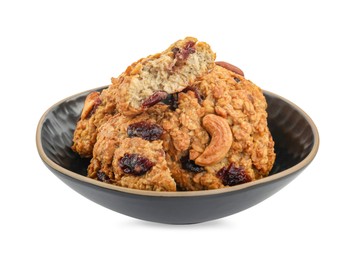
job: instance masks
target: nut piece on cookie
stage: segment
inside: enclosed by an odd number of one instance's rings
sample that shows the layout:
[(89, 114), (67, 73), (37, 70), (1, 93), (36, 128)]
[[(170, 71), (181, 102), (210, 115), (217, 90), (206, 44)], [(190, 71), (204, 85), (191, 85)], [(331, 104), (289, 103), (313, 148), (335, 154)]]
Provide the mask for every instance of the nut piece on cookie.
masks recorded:
[(275, 159), (274, 144), (267, 122), (267, 111), (266, 113), (267, 104), (266, 100), (261, 89), (253, 83), (237, 73), (220, 66), (216, 66), (212, 72), (204, 77), (196, 86), (205, 98), (203, 102), (203, 107), (208, 111), (219, 115), (225, 118), (229, 123), (233, 137), (233, 141), (230, 149), (227, 158), (230, 163), (235, 163), (236, 167), (243, 167), (245, 172), (250, 173), (252, 180), (258, 179), (267, 176), (273, 165)]
[(216, 61), (215, 64), (222, 67), (235, 73), (239, 75), (244, 76), (244, 74), (242, 70), (234, 65), (231, 64), (223, 61)]
[(176, 93), (193, 84), (196, 80), (212, 70), (214, 66), (215, 54), (207, 43), (199, 42), (196, 38), (188, 37), (174, 43), (166, 50), (161, 53), (156, 54), (140, 60), (128, 67), (124, 74), (123, 82), (119, 88), (119, 103), (118, 101), (119, 110), (126, 115), (132, 115), (140, 113), (148, 107), (153, 105), (166, 98), (168, 94)]
[[(170, 136), (173, 149), (169, 150), (167, 159), (172, 175), (181, 190), (197, 190), (214, 189), (232, 186), (259, 179), (267, 176), (273, 165), (275, 158), (274, 143), (267, 124), (267, 103), (260, 88), (239, 74), (220, 66), (215, 66), (212, 72), (207, 74), (193, 85), (187, 93), (178, 93), (178, 105), (173, 114), (164, 125), (168, 125), (167, 130)], [(202, 99), (198, 102), (197, 92)]]
[(204, 151), (199, 157), (195, 159), (195, 164), (203, 166), (207, 166), (215, 164), (221, 161), (227, 154), (232, 144), (232, 135), (230, 127), (226, 119), (219, 116), (213, 114), (209, 114), (203, 118), (202, 123), (204, 127), (209, 133), (211, 137), (211, 141)]

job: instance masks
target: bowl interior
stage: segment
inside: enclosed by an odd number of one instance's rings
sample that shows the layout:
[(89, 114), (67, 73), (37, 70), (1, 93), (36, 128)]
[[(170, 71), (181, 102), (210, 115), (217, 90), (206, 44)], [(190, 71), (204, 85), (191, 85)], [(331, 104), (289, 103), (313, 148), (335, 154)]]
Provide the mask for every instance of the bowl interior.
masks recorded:
[[(310, 123), (301, 110), (286, 100), (268, 91), (263, 91), (268, 104), (268, 124), (275, 142), (276, 161), (270, 175), (277, 174), (301, 162), (311, 151), (315, 141), (315, 137)], [(89, 94), (90, 90), (71, 97), (55, 105), (47, 111), (41, 127), (41, 142), (43, 150), (47, 157), (59, 166), (76, 173), (85, 176), (90, 160), (81, 158), (75, 153), (71, 149), (73, 133), (78, 119), (81, 113), (85, 97)]]

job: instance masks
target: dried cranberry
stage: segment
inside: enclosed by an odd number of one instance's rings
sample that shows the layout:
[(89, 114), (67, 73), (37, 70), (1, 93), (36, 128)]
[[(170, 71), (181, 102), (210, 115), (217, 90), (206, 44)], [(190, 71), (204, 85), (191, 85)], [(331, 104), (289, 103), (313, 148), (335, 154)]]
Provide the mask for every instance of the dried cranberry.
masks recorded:
[(197, 88), (192, 86), (190, 86), (186, 87), (183, 91), (183, 92), (192, 91), (194, 92), (195, 96), (197, 99), (199, 104), (202, 104), (203, 100), (203, 97)]
[(173, 111), (175, 111), (178, 107), (178, 93), (174, 93), (172, 94), (168, 94), (167, 98), (161, 101), (165, 104), (170, 106), (168, 107)]
[(246, 173), (243, 167), (236, 167), (232, 162), (228, 167), (224, 167), (217, 172), (217, 177), (221, 179), (223, 184), (225, 185), (232, 186), (248, 182), (252, 181), (251, 180), (250, 176), (246, 174)]
[(123, 157), (119, 160), (119, 165), (121, 169), (122, 169), (124, 173), (132, 174), (138, 176), (145, 174), (148, 171), (154, 166), (154, 163), (149, 160), (148, 158), (141, 156), (137, 154), (131, 154), (125, 153)]
[(194, 47), (195, 43), (193, 41), (189, 41), (184, 48), (186, 50), (191, 54), (195, 53), (195, 49)]
[(157, 91), (154, 93), (145, 100), (143, 101), (142, 106), (145, 107), (150, 107), (154, 105), (167, 98), (168, 94), (167, 92), (163, 91)]
[[(169, 105), (170, 109), (174, 111), (178, 108), (178, 93), (172, 93), (174, 94), (169, 94), (168, 93), (167, 98), (163, 99), (162, 102), (167, 105)], [(192, 86), (189, 86), (184, 89), (181, 91), (185, 93), (188, 91), (193, 91), (197, 99), (199, 104), (202, 104), (204, 98), (196, 87)]]
[(127, 133), (130, 138), (135, 137), (140, 137), (143, 139), (150, 141), (159, 140), (163, 133), (163, 128), (160, 126), (156, 124), (149, 123), (149, 122), (142, 121), (140, 122), (134, 123), (128, 126), (127, 131)]
[(180, 160), (182, 168), (186, 170), (194, 173), (198, 173), (204, 171), (204, 167), (197, 165), (196, 165), (194, 161), (189, 159), (189, 155), (188, 155), (181, 157), (181, 159)]
[(107, 176), (104, 172), (100, 171), (98, 171), (97, 174), (97, 179), (102, 182), (109, 183), (111, 183), (111, 181), (109, 177), (110, 176)]
[(175, 58), (178, 60), (182, 61), (186, 60), (189, 56), (191, 54), (195, 53), (195, 49), (194, 47), (195, 43), (191, 41), (188, 41), (185, 46), (181, 49), (176, 47), (171, 50), (174, 54), (174, 58)]

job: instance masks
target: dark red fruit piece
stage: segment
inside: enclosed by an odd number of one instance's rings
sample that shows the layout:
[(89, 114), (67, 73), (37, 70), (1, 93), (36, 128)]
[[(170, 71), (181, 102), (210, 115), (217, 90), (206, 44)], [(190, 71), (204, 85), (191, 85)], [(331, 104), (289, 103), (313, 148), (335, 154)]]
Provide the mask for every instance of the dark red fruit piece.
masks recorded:
[(167, 98), (168, 94), (167, 92), (163, 91), (157, 91), (154, 93), (145, 100), (143, 101), (142, 106), (145, 107), (150, 107), (154, 105)]
[(168, 107), (173, 111), (175, 111), (178, 107), (178, 93), (174, 93), (172, 94), (168, 94), (167, 98), (161, 101), (165, 104), (170, 106)]
[(226, 186), (232, 186), (244, 183), (250, 182), (251, 180), (250, 176), (246, 174), (246, 173), (243, 167), (236, 167), (232, 162), (228, 167), (224, 167), (217, 172), (217, 177), (221, 179), (223, 184)]
[(109, 183), (111, 183), (111, 181), (109, 177), (103, 172), (102, 171), (98, 171), (97, 174), (97, 179), (102, 182)]
[(195, 53), (195, 46), (194, 48), (195, 43), (193, 41), (189, 41), (184, 48), (186, 50), (190, 53), (190, 54)]
[(186, 43), (186, 44), (182, 49), (178, 48), (177, 47), (172, 49), (172, 51), (174, 54), (174, 58), (177, 58), (177, 60), (183, 61), (187, 59), (191, 53), (192, 54), (195, 53), (195, 46), (194, 48), (195, 43), (191, 41), (190, 41)]
[(123, 157), (119, 160), (119, 165), (121, 169), (122, 169), (124, 173), (132, 174), (138, 176), (145, 174), (148, 171), (154, 166), (154, 163), (149, 160), (148, 158), (141, 156), (137, 154), (131, 154), (125, 153)]
[(150, 141), (159, 140), (163, 133), (163, 128), (160, 126), (156, 124), (149, 123), (149, 122), (142, 121), (140, 122), (134, 123), (128, 126), (127, 131), (127, 133), (130, 138), (135, 137), (139, 137), (146, 140)]
[(197, 165), (196, 165), (194, 161), (189, 159), (189, 155), (188, 155), (181, 157), (181, 159), (180, 160), (182, 168), (190, 172), (197, 173), (202, 172), (204, 171), (204, 167)]

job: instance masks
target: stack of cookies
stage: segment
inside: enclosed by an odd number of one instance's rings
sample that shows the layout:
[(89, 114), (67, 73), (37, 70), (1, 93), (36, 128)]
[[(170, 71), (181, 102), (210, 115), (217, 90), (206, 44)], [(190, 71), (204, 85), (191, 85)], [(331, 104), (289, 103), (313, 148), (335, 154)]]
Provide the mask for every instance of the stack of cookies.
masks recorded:
[(174, 43), (165, 51), (139, 60), (131, 65), (117, 78), (113, 78), (110, 86), (102, 91), (90, 93), (85, 100), (83, 110), (74, 133), (72, 149), (81, 156), (91, 158), (88, 170), (88, 177), (119, 186), (145, 190), (164, 191), (190, 191), (223, 188), (249, 182), (267, 176), (275, 161), (274, 143), (267, 124), (267, 103), (260, 88), (245, 78), (241, 70), (234, 66), (225, 62), (215, 62), (215, 54), (208, 44), (191, 37), (187, 37)]

